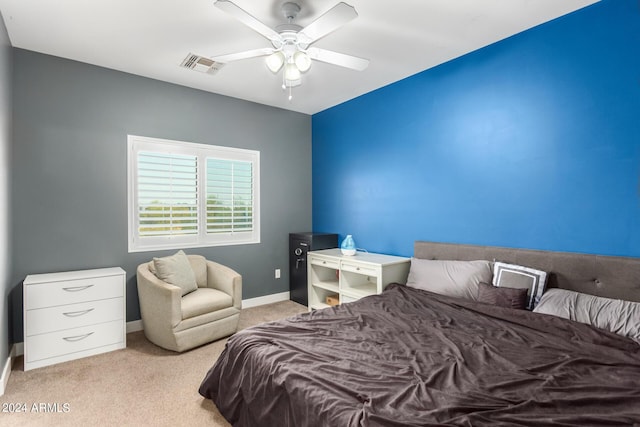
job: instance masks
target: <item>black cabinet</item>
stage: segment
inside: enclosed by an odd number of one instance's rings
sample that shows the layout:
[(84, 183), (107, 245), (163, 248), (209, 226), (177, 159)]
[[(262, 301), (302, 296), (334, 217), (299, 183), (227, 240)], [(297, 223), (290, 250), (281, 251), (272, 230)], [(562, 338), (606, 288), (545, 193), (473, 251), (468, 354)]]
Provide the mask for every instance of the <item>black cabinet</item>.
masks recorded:
[(304, 232), (302, 233), (291, 233), (289, 237), (289, 255), (290, 299), (306, 306), (308, 305), (307, 272), (307, 252), (309, 251), (333, 248), (338, 247), (338, 234), (323, 233)]

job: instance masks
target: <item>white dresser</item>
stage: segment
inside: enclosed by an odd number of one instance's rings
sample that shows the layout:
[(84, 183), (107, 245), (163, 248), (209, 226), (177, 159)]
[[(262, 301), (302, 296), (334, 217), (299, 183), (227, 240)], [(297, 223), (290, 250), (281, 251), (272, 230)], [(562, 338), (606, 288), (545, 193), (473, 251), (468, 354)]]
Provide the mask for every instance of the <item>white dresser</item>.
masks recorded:
[(126, 282), (125, 271), (118, 267), (110, 268), (32, 275), (27, 276), (23, 282), (24, 306), (24, 371), (36, 368), (93, 355), (126, 347), (126, 313), (125, 290)]
[(327, 308), (326, 300), (327, 296), (338, 295), (340, 303), (351, 302), (368, 295), (379, 294), (390, 283), (406, 283), (410, 265), (410, 258), (380, 254), (359, 252), (353, 256), (344, 256), (339, 249), (328, 249), (308, 252), (308, 293), (309, 309)]

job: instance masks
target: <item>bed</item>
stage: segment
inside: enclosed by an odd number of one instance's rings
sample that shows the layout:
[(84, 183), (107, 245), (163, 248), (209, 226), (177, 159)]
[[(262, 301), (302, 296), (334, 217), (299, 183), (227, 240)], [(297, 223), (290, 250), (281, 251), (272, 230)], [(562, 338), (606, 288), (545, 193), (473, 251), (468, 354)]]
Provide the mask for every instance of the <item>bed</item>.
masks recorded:
[[(640, 347), (637, 334), (640, 322), (640, 259), (416, 241), (410, 281), (415, 266), (433, 260), (472, 262), (483, 260), (518, 265), (547, 272), (545, 291), (538, 307), (549, 305), (544, 294), (553, 295), (552, 289), (591, 299), (587, 304), (575, 299), (570, 300), (580, 314), (585, 306), (601, 313), (619, 299), (623, 306), (615, 305), (616, 318), (599, 327), (550, 314), (495, 305), (400, 284), (390, 284), (382, 294), (246, 329), (230, 338), (221, 356), (206, 375), (199, 388), (200, 395), (213, 400), (224, 417), (235, 426), (432, 426), (563, 425), (590, 426), (640, 424)], [(625, 320), (621, 330), (615, 319)], [(593, 300), (607, 303), (598, 307)]]

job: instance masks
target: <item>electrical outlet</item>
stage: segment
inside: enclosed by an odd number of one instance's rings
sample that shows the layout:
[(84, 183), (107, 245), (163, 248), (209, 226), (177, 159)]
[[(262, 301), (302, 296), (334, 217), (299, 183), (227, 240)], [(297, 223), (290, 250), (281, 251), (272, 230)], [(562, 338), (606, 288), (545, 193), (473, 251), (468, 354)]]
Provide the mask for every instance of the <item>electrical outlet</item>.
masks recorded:
[(276, 279), (280, 279), (281, 277), (281, 270), (279, 269), (275, 269), (275, 277)]

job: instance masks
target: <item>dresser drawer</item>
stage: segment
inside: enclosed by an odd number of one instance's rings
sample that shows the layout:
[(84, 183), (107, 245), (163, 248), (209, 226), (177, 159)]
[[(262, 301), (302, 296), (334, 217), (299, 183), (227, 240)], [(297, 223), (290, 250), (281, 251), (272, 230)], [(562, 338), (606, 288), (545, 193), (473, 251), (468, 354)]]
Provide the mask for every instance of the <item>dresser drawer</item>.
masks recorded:
[(74, 280), (70, 280), (47, 283), (33, 284), (25, 286), (24, 293), (25, 309), (28, 310), (59, 305), (63, 305), (102, 299), (123, 297), (123, 276), (108, 276)]
[(314, 256), (310, 258), (310, 263), (313, 265), (318, 265), (324, 267), (335, 269), (339, 269), (340, 264), (337, 260), (327, 259)]
[(342, 270), (360, 274), (370, 276), (377, 276), (379, 270), (374, 267), (366, 265), (355, 263), (351, 263), (343, 260), (341, 267)]
[(25, 320), (25, 333), (29, 336), (50, 332), (75, 328), (105, 322), (124, 319), (124, 299), (121, 297), (75, 304), (57, 306), (45, 308), (27, 310)]
[(122, 321), (113, 321), (94, 325), (27, 337), (25, 344), (25, 361), (28, 363), (44, 359), (92, 349), (100, 347), (124, 342), (124, 329)]

